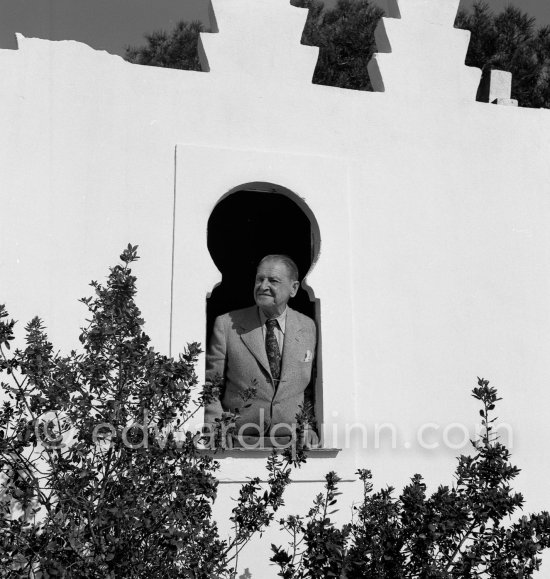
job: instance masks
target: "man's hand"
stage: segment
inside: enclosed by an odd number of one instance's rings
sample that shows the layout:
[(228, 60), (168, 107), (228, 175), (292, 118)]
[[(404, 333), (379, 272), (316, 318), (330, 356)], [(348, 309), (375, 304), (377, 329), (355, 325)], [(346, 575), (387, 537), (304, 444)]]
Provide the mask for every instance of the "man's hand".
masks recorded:
[(309, 426), (305, 428), (303, 436), (304, 444), (305, 449), (317, 448), (320, 442), (317, 433)]
[(233, 437), (231, 433), (222, 433), (222, 435), (219, 440), (219, 444), (216, 448), (227, 449), (232, 449), (233, 447)]
[(221, 433), (218, 435), (214, 432), (203, 434), (201, 440), (203, 448), (210, 450), (221, 449), (233, 449), (233, 438), (232, 434), (228, 433)]
[(221, 418), (210, 424), (203, 429), (203, 436), (202, 440), (205, 448), (212, 450), (219, 448), (224, 449), (233, 449), (233, 433), (235, 429), (235, 415), (232, 413), (222, 412)]

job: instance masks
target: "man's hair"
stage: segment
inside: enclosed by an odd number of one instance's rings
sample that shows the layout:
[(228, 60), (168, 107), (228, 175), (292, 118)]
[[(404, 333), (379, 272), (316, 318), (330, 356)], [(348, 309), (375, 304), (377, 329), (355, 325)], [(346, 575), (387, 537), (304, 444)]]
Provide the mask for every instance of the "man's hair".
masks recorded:
[(288, 271), (291, 281), (299, 281), (299, 273), (298, 268), (295, 262), (289, 256), (282, 254), (271, 254), (263, 257), (258, 264), (257, 268), (266, 261), (278, 261), (283, 263), (286, 267)]

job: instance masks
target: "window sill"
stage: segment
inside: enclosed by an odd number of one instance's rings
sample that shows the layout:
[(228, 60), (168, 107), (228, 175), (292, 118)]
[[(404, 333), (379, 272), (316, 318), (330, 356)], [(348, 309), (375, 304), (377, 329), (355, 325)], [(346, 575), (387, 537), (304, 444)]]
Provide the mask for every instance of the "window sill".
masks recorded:
[[(213, 450), (207, 449), (199, 449), (199, 454), (211, 456), (217, 460), (227, 458), (262, 458), (270, 456), (273, 451), (273, 447), (253, 448), (236, 447), (231, 449), (217, 449)], [(308, 459), (335, 458), (342, 449), (337, 448), (313, 448), (304, 450)], [(285, 449), (277, 449), (279, 453)]]

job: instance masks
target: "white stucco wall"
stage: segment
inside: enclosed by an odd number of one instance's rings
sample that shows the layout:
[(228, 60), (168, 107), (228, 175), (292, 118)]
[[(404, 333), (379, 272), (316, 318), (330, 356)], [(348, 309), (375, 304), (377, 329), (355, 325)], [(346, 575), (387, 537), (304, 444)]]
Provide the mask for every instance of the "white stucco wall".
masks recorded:
[[(345, 425), (366, 424), (368, 439), (366, 449), (357, 439), (335, 459), (313, 459), (297, 478), (316, 481), (333, 468), (349, 481), (358, 467), (372, 468), (377, 486), (389, 484), (401, 488), (416, 471), (424, 474), (430, 486), (451, 482), (457, 448), (421, 449), (415, 439), (422, 425), (434, 423), (426, 438), (441, 444), (444, 428), (457, 422), (473, 429), (478, 407), (468, 395), (478, 375), (491, 380), (503, 398), (497, 414), (513, 428), (512, 457), (523, 470), (515, 486), (525, 494), (527, 511), (547, 509), (550, 502), (544, 483), (550, 474), (548, 409), (550, 376), (550, 232), (550, 112), (475, 103), (479, 72), (463, 67), (468, 34), (451, 28), (458, 0), (403, 0), (378, 35), (382, 52), (370, 68), (380, 92), (368, 93), (311, 85), (316, 50), (299, 44), (306, 13), (282, 0), (217, 0), (213, 4), (219, 34), (202, 35), (208, 74), (136, 66), (76, 42), (53, 42), (19, 37), (19, 50), (0, 50), (0, 301), (22, 325), (36, 314), (43, 316), (54, 343), (64, 351), (75, 347), (85, 313), (77, 298), (89, 294), (88, 281), (102, 278), (128, 241), (140, 245), (138, 301), (156, 347), (169, 351), (172, 273), (174, 282), (172, 351), (176, 354), (186, 341), (204, 340), (204, 299), (220, 277), (206, 249), (206, 220), (219, 198), (243, 183), (270, 182), (293, 191), (314, 214), (320, 228), (321, 254), (307, 281), (321, 305), (325, 443), (345, 447)], [(258, 471), (263, 459), (225, 459), (221, 497), (236, 496), (235, 481)], [(276, 575), (266, 565), (271, 533), (241, 558), (256, 578)], [(317, 491), (318, 483), (301, 482), (288, 494), (288, 512), (306, 512), (304, 497)], [(395, 426), (397, 449), (386, 442), (375, 449), (374, 430), (387, 422)], [(345, 483), (347, 505), (359, 491), (358, 484)], [(220, 500), (220, 519), (231, 503)], [(349, 518), (344, 502), (341, 517)]]

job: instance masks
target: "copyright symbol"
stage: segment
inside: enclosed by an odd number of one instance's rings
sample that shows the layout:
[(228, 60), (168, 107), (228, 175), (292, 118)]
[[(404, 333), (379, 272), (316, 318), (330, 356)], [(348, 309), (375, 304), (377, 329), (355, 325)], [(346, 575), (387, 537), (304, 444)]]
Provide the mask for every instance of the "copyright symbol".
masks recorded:
[(36, 440), (40, 442), (43, 446), (52, 449), (58, 449), (67, 447), (69, 443), (74, 437), (74, 429), (72, 423), (69, 418), (61, 413), (53, 411), (48, 411), (39, 417), (35, 423), (35, 432)]

